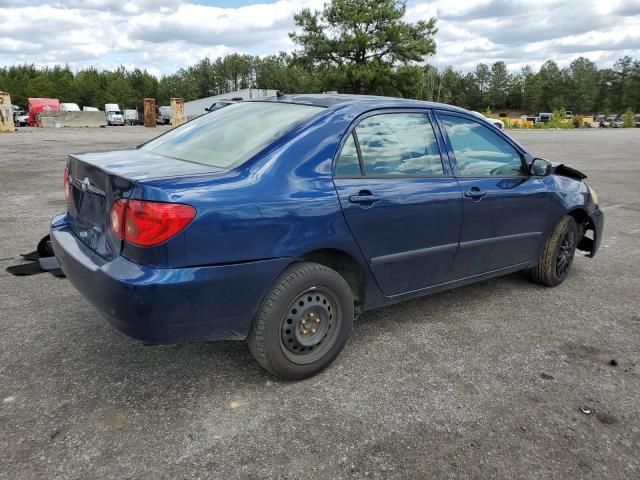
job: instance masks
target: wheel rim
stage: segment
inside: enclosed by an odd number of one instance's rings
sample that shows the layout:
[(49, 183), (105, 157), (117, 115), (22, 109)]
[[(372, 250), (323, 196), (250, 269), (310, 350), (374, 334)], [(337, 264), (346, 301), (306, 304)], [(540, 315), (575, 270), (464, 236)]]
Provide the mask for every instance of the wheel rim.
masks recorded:
[(556, 263), (556, 272), (559, 277), (562, 277), (566, 275), (568, 271), (572, 261), (575, 249), (575, 232), (571, 230), (568, 230), (563, 237), (559, 248)]
[(294, 363), (301, 364), (313, 363), (323, 357), (332, 347), (340, 330), (342, 313), (336, 294), (328, 288), (322, 287), (312, 287), (297, 296), (295, 300), (288, 307), (281, 324), (281, 348), (286, 357)]

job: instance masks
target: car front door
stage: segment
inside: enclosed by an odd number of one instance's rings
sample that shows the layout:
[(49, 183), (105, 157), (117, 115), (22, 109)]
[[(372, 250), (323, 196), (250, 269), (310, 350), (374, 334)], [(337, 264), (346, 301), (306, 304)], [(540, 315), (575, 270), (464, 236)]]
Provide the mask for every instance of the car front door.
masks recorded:
[(345, 138), (334, 167), (334, 182), (347, 223), (384, 294), (390, 296), (421, 289), (450, 280), (453, 263), (458, 246), (462, 216), (462, 194), (448, 163), (441, 155), (442, 140), (427, 111), (399, 111), (371, 114), (360, 120)]
[(461, 114), (438, 112), (438, 118), (446, 135), (445, 139), (452, 165), (463, 195), (463, 223), (460, 241), (460, 248), (455, 260), (454, 273), (458, 279), (514, 266), (535, 260), (547, 233), (548, 191), (543, 178), (530, 176), (522, 152), (503, 134), (472, 118)]

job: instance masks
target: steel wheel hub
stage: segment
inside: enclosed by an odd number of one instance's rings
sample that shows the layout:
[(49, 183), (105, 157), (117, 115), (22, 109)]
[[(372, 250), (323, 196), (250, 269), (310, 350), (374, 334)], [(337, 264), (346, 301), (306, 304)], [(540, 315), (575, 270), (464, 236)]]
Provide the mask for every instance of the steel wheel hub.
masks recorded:
[(311, 307), (302, 315), (295, 330), (295, 337), (299, 344), (305, 347), (312, 347), (321, 341), (326, 331), (329, 324), (327, 312), (322, 309), (318, 309)]
[(294, 362), (303, 363), (311, 362), (323, 355), (333, 342), (336, 323), (338, 319), (337, 303), (332, 292), (317, 288), (313, 288), (299, 295), (291, 304), (282, 322), (281, 331), (281, 342), (285, 355)]

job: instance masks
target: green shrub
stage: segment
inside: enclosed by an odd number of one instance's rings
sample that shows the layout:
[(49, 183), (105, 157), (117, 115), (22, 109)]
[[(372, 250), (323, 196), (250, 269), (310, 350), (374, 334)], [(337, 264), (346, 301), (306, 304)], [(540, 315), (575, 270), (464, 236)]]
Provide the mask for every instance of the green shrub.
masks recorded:
[(582, 128), (584, 125), (584, 118), (581, 116), (575, 116), (573, 119), (573, 124), (575, 128)]
[(569, 122), (566, 121), (565, 111), (565, 107), (561, 107), (554, 110), (552, 114), (552, 118), (547, 123), (547, 128), (568, 128), (571, 126)]
[(632, 109), (628, 108), (624, 114), (623, 117), (623, 128), (630, 128), (634, 127), (634, 113)]

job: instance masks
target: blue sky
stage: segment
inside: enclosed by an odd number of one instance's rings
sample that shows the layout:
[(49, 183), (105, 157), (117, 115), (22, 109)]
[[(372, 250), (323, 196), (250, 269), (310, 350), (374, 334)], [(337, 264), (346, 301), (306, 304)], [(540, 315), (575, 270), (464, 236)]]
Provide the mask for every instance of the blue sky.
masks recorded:
[[(233, 0), (0, 0), (0, 66), (26, 62), (40, 65), (67, 64), (76, 69), (91, 65), (98, 68), (111, 68), (122, 65), (147, 69), (157, 75), (170, 73), (194, 63), (205, 56), (213, 58), (233, 52), (262, 55), (295, 49), (287, 34), (294, 29), (293, 15), (305, 7), (320, 9), (325, 0)], [(630, 55), (640, 59), (640, 0), (442, 0), (408, 0), (406, 18), (410, 22), (437, 16), (439, 30), (436, 36), (437, 54), (425, 60), (438, 66), (450, 65), (461, 71), (472, 71), (479, 62), (489, 63), (504, 60), (512, 71), (528, 64), (536, 68), (549, 58), (564, 66), (577, 56), (586, 56), (602, 66), (610, 66), (619, 56)]]

